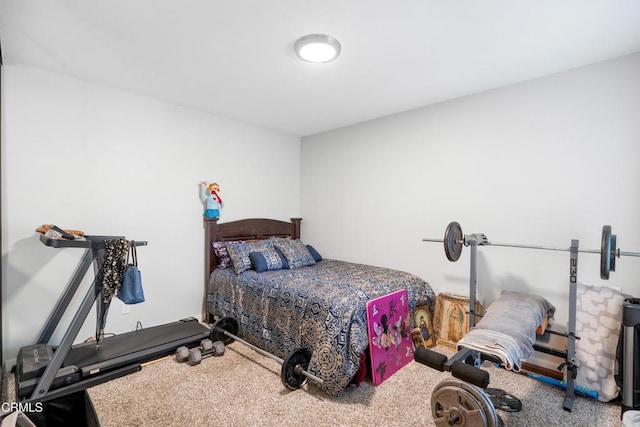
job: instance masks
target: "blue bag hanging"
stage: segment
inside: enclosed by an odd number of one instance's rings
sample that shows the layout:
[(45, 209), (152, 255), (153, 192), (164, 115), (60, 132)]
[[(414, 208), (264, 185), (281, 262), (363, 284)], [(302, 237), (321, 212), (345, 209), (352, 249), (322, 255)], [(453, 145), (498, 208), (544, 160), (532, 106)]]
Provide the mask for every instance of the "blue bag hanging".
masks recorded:
[(129, 264), (129, 252), (127, 255), (126, 265), (121, 286), (116, 296), (125, 304), (136, 304), (144, 302), (145, 300), (141, 279), (141, 274), (138, 268), (136, 246), (135, 241), (131, 241), (131, 246), (130, 251), (133, 264)]

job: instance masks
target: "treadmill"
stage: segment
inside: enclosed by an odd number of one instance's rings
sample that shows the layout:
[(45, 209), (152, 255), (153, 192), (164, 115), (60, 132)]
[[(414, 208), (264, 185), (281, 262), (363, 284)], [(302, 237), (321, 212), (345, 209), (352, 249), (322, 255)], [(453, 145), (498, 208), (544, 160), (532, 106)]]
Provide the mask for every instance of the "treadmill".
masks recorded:
[[(54, 308), (36, 344), (21, 348), (18, 354), (15, 375), (16, 398), (20, 401), (36, 401), (45, 402), (82, 391), (92, 386), (141, 370), (143, 363), (174, 353), (179, 346), (197, 346), (201, 340), (209, 337), (210, 329), (192, 317), (161, 325), (137, 330), (101, 339), (98, 345), (93, 341), (72, 345), (100, 292), (95, 279), (89, 288), (62, 339), (58, 346), (52, 346), (48, 343), (83, 279), (95, 258), (94, 248), (104, 247), (104, 241), (124, 238), (119, 236), (85, 236), (85, 240), (63, 239), (53, 239), (41, 234), (40, 239), (44, 245), (55, 248), (85, 248), (85, 254), (61, 297)], [(146, 241), (135, 241), (136, 246), (146, 246)]]

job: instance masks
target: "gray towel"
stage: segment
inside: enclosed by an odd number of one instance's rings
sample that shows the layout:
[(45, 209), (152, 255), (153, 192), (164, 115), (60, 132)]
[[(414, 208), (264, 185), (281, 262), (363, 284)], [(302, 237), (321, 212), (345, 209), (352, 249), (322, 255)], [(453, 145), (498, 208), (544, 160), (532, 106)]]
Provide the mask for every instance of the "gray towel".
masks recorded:
[(520, 370), (520, 359), (525, 359), (533, 355), (533, 347), (536, 337), (536, 329), (547, 315), (552, 317), (555, 312), (555, 307), (544, 298), (536, 295), (521, 292), (505, 291), (500, 297), (489, 306), (484, 316), (478, 323), (476, 327), (462, 338), (458, 343), (458, 347), (465, 347), (475, 349), (500, 358), (507, 369)]

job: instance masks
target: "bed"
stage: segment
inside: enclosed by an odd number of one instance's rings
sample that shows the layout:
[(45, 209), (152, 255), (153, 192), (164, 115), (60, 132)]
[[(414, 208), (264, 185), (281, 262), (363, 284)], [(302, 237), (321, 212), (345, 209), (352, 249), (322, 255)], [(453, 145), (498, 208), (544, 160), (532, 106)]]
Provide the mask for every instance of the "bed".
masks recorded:
[[(205, 219), (205, 277), (206, 293), (204, 318), (212, 319), (229, 316), (237, 320), (239, 325), (238, 335), (248, 342), (281, 358), (302, 347), (309, 347), (313, 353), (307, 370), (323, 379), (322, 389), (330, 395), (338, 395), (354, 380), (361, 377), (366, 367), (365, 358), (369, 343), (366, 320), (365, 305), (371, 299), (402, 289), (407, 289), (410, 308), (427, 305), (432, 313), (435, 295), (427, 282), (409, 273), (390, 269), (323, 258), (300, 239), (301, 218), (292, 218), (290, 222), (268, 219), (249, 219), (220, 223), (214, 219)], [(272, 244), (280, 247), (280, 258), (292, 268), (274, 268), (263, 271), (262, 254), (268, 260)], [(249, 268), (237, 266), (238, 253), (251, 250), (252, 258), (258, 256), (258, 261)], [(299, 263), (295, 253), (291, 255), (288, 245), (307, 248), (302, 257), (308, 261), (307, 252), (315, 262)], [(229, 266), (221, 246), (233, 252), (233, 266)], [(259, 249), (266, 247), (263, 251), (244, 248), (247, 242)]]

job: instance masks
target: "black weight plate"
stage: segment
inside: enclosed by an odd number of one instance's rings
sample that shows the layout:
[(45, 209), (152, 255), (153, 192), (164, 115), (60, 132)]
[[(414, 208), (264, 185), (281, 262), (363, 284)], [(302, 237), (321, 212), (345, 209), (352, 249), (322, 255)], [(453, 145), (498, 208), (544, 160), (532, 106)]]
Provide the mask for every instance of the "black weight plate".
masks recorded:
[(616, 259), (619, 255), (617, 247), (617, 239), (616, 235), (611, 235), (611, 246), (610, 267), (610, 271), (615, 271)]
[(503, 390), (495, 388), (486, 388), (485, 392), (489, 397), (495, 408), (507, 412), (518, 412), (522, 410), (522, 402), (518, 399), (512, 395)]
[(233, 335), (237, 336), (238, 332), (238, 324), (236, 320), (230, 317), (225, 317), (220, 319), (219, 319), (213, 324), (211, 328), (210, 337), (213, 342), (220, 341), (224, 344), (227, 345), (233, 342), (235, 340), (223, 333), (225, 331)]
[(281, 376), (282, 383), (290, 390), (295, 390), (305, 385), (307, 380), (305, 375), (296, 373), (295, 369), (298, 364), (305, 372), (308, 368), (311, 357), (311, 351), (306, 348), (301, 348), (294, 351), (287, 356), (282, 365)]
[[(611, 225), (604, 225), (602, 229), (601, 256), (600, 275), (602, 279), (607, 280), (609, 279), (609, 275), (612, 268), (612, 263), (615, 267), (615, 236), (612, 236), (611, 231)], [(612, 242), (614, 246), (612, 248)]]
[(445, 231), (444, 242), (444, 247), (446, 256), (449, 260), (453, 262), (457, 261), (460, 257), (462, 251), (463, 243), (463, 235), (461, 227), (459, 223), (454, 221), (455, 222), (450, 222)]

